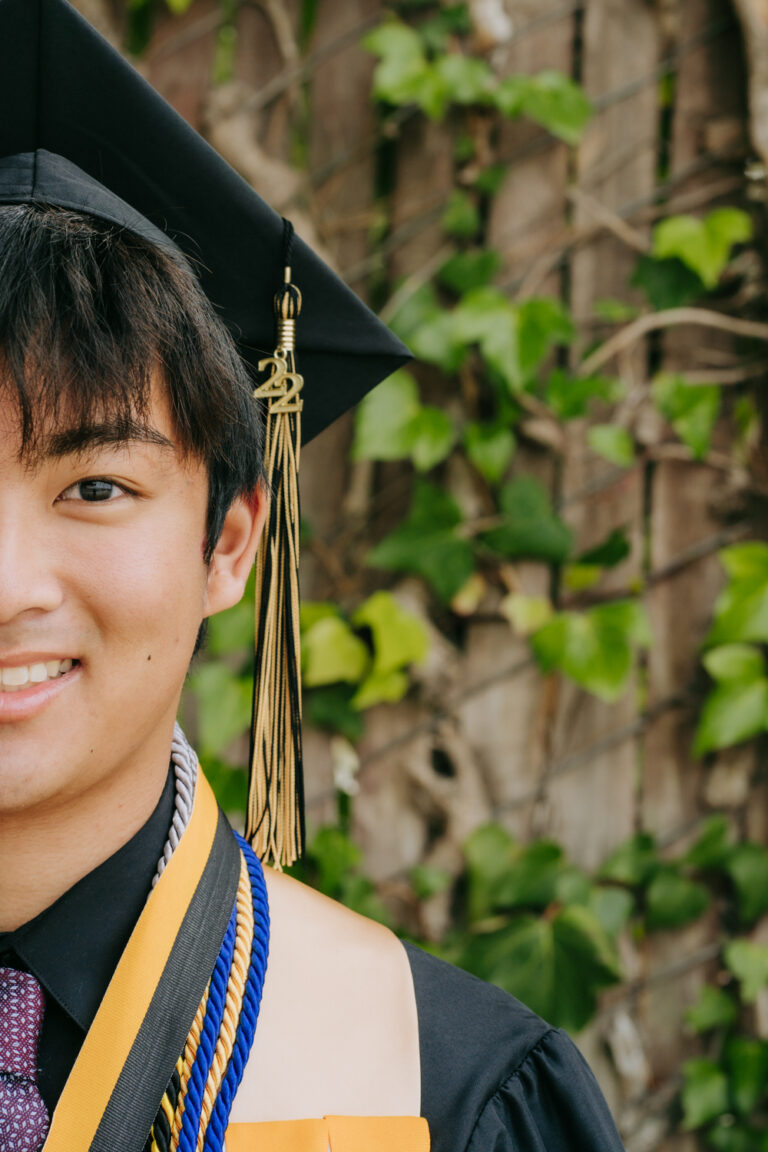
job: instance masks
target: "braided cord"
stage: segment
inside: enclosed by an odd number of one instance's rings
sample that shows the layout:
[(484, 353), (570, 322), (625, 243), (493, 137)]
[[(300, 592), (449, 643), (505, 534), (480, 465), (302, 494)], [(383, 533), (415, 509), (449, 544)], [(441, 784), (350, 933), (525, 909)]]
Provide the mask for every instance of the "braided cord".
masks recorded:
[(186, 1100), (179, 1141), (179, 1152), (196, 1152), (199, 1127), (202, 1121), (203, 1096), (207, 1078), (213, 1063), (215, 1049), (223, 1019), (228, 981), (234, 950), (236, 930), (236, 905), (232, 912), (224, 939), (209, 985), (207, 1008), (196, 1056), (188, 1083)]
[[(252, 1047), (267, 968), (269, 933), (269, 913), (266, 887), (262, 866), (248, 842), (234, 832), (241, 850), (241, 871), (235, 905), (215, 967), (149, 1135), (145, 1152), (222, 1152), (230, 1113)], [(198, 769), (197, 758), (177, 725), (171, 754), (176, 774), (176, 801), (172, 826), (153, 884), (158, 880), (174, 852), (191, 816)]]
[(229, 1065), (214, 1106), (205, 1142), (205, 1152), (221, 1152), (231, 1109), (253, 1044), (267, 967), (270, 921), (266, 885), (261, 863), (247, 841), (235, 833), (247, 867), (251, 890), (254, 925), (250, 961), (236, 1040)]
[(236, 914), (236, 932), (234, 949), (227, 987), (222, 1022), (211, 1067), (204, 1090), (200, 1124), (198, 1129), (197, 1152), (202, 1152), (206, 1132), (235, 1044), (244, 998), (253, 939), (254, 919), (250, 880), (245, 859), (241, 852), (241, 869), (235, 908)]

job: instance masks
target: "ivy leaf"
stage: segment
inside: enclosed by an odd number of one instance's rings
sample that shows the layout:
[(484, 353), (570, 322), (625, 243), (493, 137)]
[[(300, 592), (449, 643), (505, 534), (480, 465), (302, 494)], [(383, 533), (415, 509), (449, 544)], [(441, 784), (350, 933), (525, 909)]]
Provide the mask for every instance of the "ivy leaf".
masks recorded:
[(614, 298), (603, 298), (594, 302), (593, 307), (594, 315), (598, 318), (614, 324), (630, 322), (640, 314), (640, 310), (635, 306)]
[(451, 104), (466, 105), (486, 103), (490, 100), (495, 79), (493, 71), (485, 61), (477, 57), (466, 56), (458, 52), (452, 52), (438, 57), (435, 62), (435, 67), (445, 88), (450, 94)]
[(710, 449), (712, 432), (720, 410), (720, 387), (688, 384), (681, 376), (670, 373), (659, 373), (652, 383), (652, 394), (657, 407), (670, 423), (679, 437), (687, 446), (695, 459), (703, 459)]
[(586, 415), (592, 402), (599, 401), (611, 402), (618, 399), (621, 389), (620, 382), (614, 379), (598, 375), (586, 376), (575, 376), (557, 367), (549, 375), (544, 392), (544, 398), (547, 405), (558, 418), (565, 421), (576, 419)]
[(253, 591), (249, 596), (246, 590), (241, 601), (225, 611), (210, 617), (204, 651), (214, 656), (222, 656), (241, 651), (247, 644), (250, 648), (254, 631), (254, 602)]
[(480, 920), (496, 909), (498, 888), (514, 859), (517, 849), (516, 843), (507, 831), (497, 824), (488, 824), (480, 827), (471, 834), (464, 846), (464, 853), (467, 865), (469, 913), (471, 923)]
[(464, 433), (464, 444), (469, 460), (488, 483), (492, 485), (498, 484), (504, 475), (514, 454), (516, 444), (514, 435), (509, 428), (498, 424), (489, 424), (471, 423), (466, 426)]
[(441, 224), (444, 231), (450, 235), (463, 239), (472, 238), (479, 230), (481, 221), (478, 209), (474, 201), (469, 194), (461, 189), (454, 189), (449, 197), (441, 219)]
[(364, 724), (359, 712), (354, 709), (351, 703), (355, 690), (349, 685), (337, 683), (313, 689), (305, 693), (303, 704), (305, 717), (308, 723), (322, 729), (343, 735), (354, 745), (360, 740), (363, 734)]
[(697, 727), (693, 748), (694, 756), (701, 757), (712, 751), (729, 747), (753, 738), (768, 729), (768, 677), (748, 682), (730, 681), (717, 685), (709, 694), (704, 702)]
[(345, 877), (361, 863), (362, 853), (358, 845), (339, 829), (329, 826), (320, 829), (307, 848), (307, 861), (316, 872), (315, 885), (323, 894), (333, 897), (336, 895)]
[(519, 853), (499, 881), (495, 890), (495, 907), (500, 908), (512, 908), (524, 906), (531, 906), (543, 909), (555, 898), (558, 879), (564, 868), (563, 852), (560, 846), (551, 841), (541, 840), (520, 849)]
[(467, 342), (462, 339), (455, 326), (453, 313), (446, 309), (441, 309), (414, 331), (408, 342), (415, 356), (426, 363), (434, 364), (449, 374), (457, 371), (467, 357)]
[(615, 887), (593, 887), (589, 899), (589, 907), (611, 938), (617, 936), (626, 925), (634, 909), (635, 903), (634, 897), (626, 889)]
[(726, 866), (731, 850), (731, 829), (728, 819), (722, 815), (714, 815), (705, 821), (701, 832), (694, 843), (685, 855), (683, 862), (691, 867), (703, 870), (721, 869)]
[(604, 568), (611, 568), (616, 566), (628, 557), (631, 551), (631, 547), (624, 528), (617, 528), (612, 530), (604, 540), (594, 547), (580, 554), (577, 559), (578, 563), (584, 565), (594, 565)]
[(337, 616), (328, 616), (317, 621), (302, 636), (302, 664), (303, 682), (308, 688), (339, 682), (356, 683), (364, 677), (370, 664), (370, 656), (366, 645), (354, 633), (347, 622)]
[(731, 580), (746, 589), (752, 589), (768, 584), (768, 544), (758, 541), (751, 541), (741, 544), (733, 545), (721, 550), (719, 556)]
[(683, 306), (699, 298), (706, 290), (699, 276), (677, 257), (660, 260), (648, 255), (641, 255), (638, 259), (630, 283), (645, 294), (653, 310), (660, 311)]
[(707, 1130), (706, 1137), (707, 1146), (711, 1148), (716, 1152), (766, 1152), (767, 1147), (764, 1132), (734, 1121), (734, 1117), (728, 1113), (719, 1118), (718, 1122)]
[(248, 779), (245, 769), (231, 765), (211, 755), (205, 755), (205, 775), (213, 791), (219, 806), (227, 813), (244, 815), (247, 807)]
[(416, 332), (426, 324), (445, 311), (440, 304), (432, 281), (421, 285), (408, 295), (403, 302), (399, 305), (389, 321), (389, 327), (407, 344), (411, 343)]
[(466, 345), (477, 344), (486, 362), (499, 373), (513, 392), (522, 386), (518, 339), (519, 325), (518, 312), (505, 295), (497, 289), (486, 287), (468, 291), (452, 313), (453, 339)]
[(689, 1130), (702, 1126), (729, 1110), (728, 1080), (722, 1069), (712, 1060), (700, 1058), (686, 1061), (683, 1066), (684, 1082), (682, 1092), (683, 1118), (682, 1129)]
[(459, 534), (463, 515), (453, 498), (441, 489), (421, 480), (415, 487), (412, 506), (408, 518), (368, 554), (368, 565), (395, 571), (413, 572), (425, 579), (445, 602), (449, 602), (470, 577), (475, 567), (474, 551), (470, 543)]
[(630, 886), (640, 886), (645, 884), (652, 876), (659, 866), (658, 854), (654, 837), (647, 833), (638, 833), (617, 847), (601, 865), (598, 875), (603, 879)]
[(423, 405), (412, 421), (409, 429), (411, 439), (410, 454), (417, 471), (424, 472), (429, 470), (448, 456), (456, 441), (456, 430), (452, 420), (441, 408)]
[(637, 646), (647, 646), (649, 639), (647, 619), (640, 604), (633, 601), (617, 601), (590, 609), (584, 613), (568, 612), (558, 613), (532, 637), (532, 649), (545, 673), (557, 669), (600, 698), (609, 701), (617, 700), (625, 689), (634, 664), (634, 652)]
[(729, 584), (718, 597), (715, 604), (714, 620), (706, 641), (708, 646), (733, 642), (768, 642), (768, 545), (755, 541), (724, 549), (718, 554), (730, 578)]
[(552, 617), (553, 611), (550, 600), (545, 597), (530, 597), (520, 594), (509, 594), (500, 602), (499, 611), (509, 621), (515, 632), (521, 635), (529, 635), (538, 630)]
[(745, 939), (736, 939), (728, 942), (725, 946), (723, 955), (727, 967), (740, 983), (742, 1000), (746, 1003), (753, 1003), (759, 993), (768, 983), (768, 946)]
[(225, 663), (204, 663), (194, 673), (191, 679), (198, 706), (198, 741), (202, 759), (219, 757), (234, 740), (247, 731), (250, 719), (252, 692), (249, 678), (239, 678)]
[(715, 287), (729, 260), (734, 244), (747, 242), (752, 236), (752, 227), (750, 217), (740, 209), (724, 207), (715, 209), (702, 220), (688, 215), (679, 215), (670, 217), (656, 225), (653, 234), (653, 255), (659, 258), (677, 257), (697, 274), (708, 290)]
[(752, 923), (768, 911), (768, 851), (760, 845), (749, 841), (734, 846), (727, 859), (726, 870), (732, 881), (737, 895), (740, 918), (745, 922)]
[(531, 76), (517, 75), (509, 76), (499, 83), (494, 96), (496, 105), (506, 117), (525, 115), (568, 144), (577, 144), (592, 114), (592, 106), (583, 89), (563, 73), (553, 70), (546, 70)]
[(374, 28), (362, 38), (361, 43), (366, 50), (380, 58), (375, 70), (373, 80), (373, 94), (377, 99), (397, 105), (413, 101), (429, 67), (423, 49), (422, 43), (417, 33), (400, 21), (390, 21)]
[(494, 249), (477, 249), (462, 252), (457, 252), (444, 263), (437, 274), (440, 284), (459, 294), (490, 284), (502, 264), (500, 254)]
[(418, 387), (412, 375), (406, 371), (399, 370), (385, 380), (365, 396), (358, 406), (355, 415), (355, 431), (351, 454), (353, 460), (395, 460), (407, 457), (410, 453), (413, 441), (413, 423), (420, 410)]
[(618, 467), (630, 467), (635, 461), (635, 450), (634, 441), (628, 430), (618, 425), (604, 424), (593, 425), (587, 432), (587, 442), (594, 452)]
[(468, 943), (461, 962), (482, 978), (498, 984), (555, 1025), (578, 1032), (595, 1013), (598, 990), (620, 979), (620, 969), (609, 938), (595, 916), (585, 907), (574, 905), (558, 911), (551, 919), (519, 914), (498, 931), (474, 935)]
[(428, 865), (415, 865), (409, 873), (409, 880), (413, 891), (418, 900), (425, 901), (447, 890), (453, 882), (452, 874), (447, 870)]
[(429, 642), (426, 628), (418, 618), (403, 608), (391, 593), (384, 591), (376, 591), (354, 612), (353, 623), (357, 628), (368, 627), (372, 632), (374, 653), (372, 672), (378, 674), (387, 674), (403, 668), (412, 663), (420, 663), (426, 656)]
[(406, 695), (409, 685), (409, 678), (405, 672), (397, 670), (386, 672), (372, 672), (363, 680), (351, 701), (352, 707), (360, 712), (381, 703), (397, 703)]
[(708, 892), (703, 886), (687, 878), (671, 867), (663, 867), (656, 872), (647, 890), (646, 897), (646, 922), (649, 930), (660, 930), (678, 927), (697, 919), (708, 907), (710, 901)]
[(421, 23), (419, 27), (419, 34), (428, 50), (432, 54), (444, 54), (450, 46), (452, 37), (471, 35), (473, 28), (472, 22), (469, 12), (465, 3), (457, 3), (444, 6), (433, 16)]
[(766, 663), (762, 653), (756, 646), (740, 644), (717, 646), (704, 655), (702, 662), (712, 678), (721, 683), (733, 682), (750, 683), (766, 675)]
[(509, 168), (508, 164), (502, 162), (489, 165), (480, 171), (473, 182), (473, 187), (486, 196), (493, 197), (499, 192), (506, 178)]
[(553, 298), (533, 298), (525, 301), (518, 307), (519, 345), (519, 355), (521, 371), (526, 380), (530, 379), (552, 348), (569, 344), (574, 338), (574, 327), (570, 316), (560, 302)]
[(729, 1075), (732, 1100), (738, 1113), (744, 1116), (749, 1115), (761, 1101), (768, 1085), (768, 1042), (755, 1037), (729, 1037), (726, 1043), (724, 1053), (725, 1065)]
[(685, 1014), (686, 1021), (693, 1031), (700, 1034), (721, 1027), (728, 1027), (735, 1022), (738, 1016), (738, 1007), (731, 995), (719, 988), (709, 985), (704, 985), (700, 991), (698, 1000)]
[(503, 523), (482, 536), (483, 543), (494, 552), (506, 557), (526, 557), (540, 559), (553, 563), (561, 563), (567, 556), (571, 548), (572, 536), (570, 529), (552, 511), (550, 497), (543, 485), (533, 476), (523, 474), (504, 485), (499, 494), (500, 513)]
[(300, 625), (302, 633), (307, 631), (320, 620), (332, 617), (339, 616), (339, 608), (337, 604), (328, 601), (301, 601), (300, 608)]

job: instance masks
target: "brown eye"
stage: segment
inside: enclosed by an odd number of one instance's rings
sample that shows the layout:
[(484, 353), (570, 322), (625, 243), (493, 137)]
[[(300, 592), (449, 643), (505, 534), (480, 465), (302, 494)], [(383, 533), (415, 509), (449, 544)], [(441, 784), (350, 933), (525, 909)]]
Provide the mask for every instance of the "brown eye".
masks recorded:
[(108, 501), (114, 490), (120, 491), (114, 483), (108, 480), (102, 479), (87, 479), (78, 483), (76, 487), (79, 495), (82, 500), (89, 502)]

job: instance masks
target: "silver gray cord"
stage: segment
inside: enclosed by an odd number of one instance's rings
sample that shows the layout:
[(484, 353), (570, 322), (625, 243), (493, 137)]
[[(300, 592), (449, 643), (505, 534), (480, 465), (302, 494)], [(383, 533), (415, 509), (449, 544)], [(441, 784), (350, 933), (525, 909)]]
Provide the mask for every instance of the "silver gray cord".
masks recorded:
[(197, 757), (177, 722), (174, 729), (171, 753), (171, 757), (175, 773), (175, 793), (174, 812), (167, 840), (152, 883), (153, 889), (166, 867), (189, 822), (193, 807), (198, 769)]

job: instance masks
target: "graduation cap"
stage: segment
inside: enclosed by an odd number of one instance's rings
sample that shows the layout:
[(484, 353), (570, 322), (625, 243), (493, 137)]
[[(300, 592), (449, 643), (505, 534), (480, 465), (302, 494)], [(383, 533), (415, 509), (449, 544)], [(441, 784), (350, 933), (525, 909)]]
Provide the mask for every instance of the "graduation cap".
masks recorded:
[(410, 357), (408, 351), (336, 275), (248, 185), (65, 0), (0, 0), (0, 203), (42, 203), (86, 212), (131, 230), (162, 247), (180, 250), (198, 270), (199, 283), (229, 328), (258, 383), (254, 393), (266, 407), (267, 469), (273, 488), (270, 517), (257, 560), (257, 622), (252, 763), (247, 831), (260, 854), (288, 864), (299, 853), (303, 836), (298, 619), (298, 462), (301, 432), (306, 443)]

